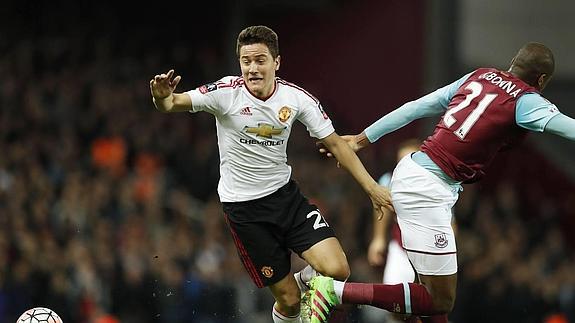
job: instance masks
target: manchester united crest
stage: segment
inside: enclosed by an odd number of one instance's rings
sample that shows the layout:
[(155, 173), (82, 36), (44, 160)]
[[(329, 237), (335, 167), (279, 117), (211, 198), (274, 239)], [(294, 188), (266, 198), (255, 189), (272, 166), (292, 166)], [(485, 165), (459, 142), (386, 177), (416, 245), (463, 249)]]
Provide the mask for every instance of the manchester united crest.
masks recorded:
[(290, 118), (291, 114), (291, 110), (289, 107), (285, 106), (281, 108), (278, 113), (278, 117), (281, 122), (285, 122)]
[(272, 267), (269, 266), (265, 266), (261, 268), (261, 270), (262, 274), (267, 278), (271, 278), (273, 276), (274, 272)]

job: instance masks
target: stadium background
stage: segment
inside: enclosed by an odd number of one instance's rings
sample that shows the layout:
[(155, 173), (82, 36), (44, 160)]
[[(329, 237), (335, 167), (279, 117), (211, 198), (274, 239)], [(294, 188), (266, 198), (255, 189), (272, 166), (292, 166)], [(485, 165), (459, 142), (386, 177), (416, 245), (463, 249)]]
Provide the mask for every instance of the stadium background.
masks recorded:
[[(0, 10), (0, 294), (0, 322), (13, 322), (27, 307), (44, 306), (54, 309), (67, 322), (270, 322), (271, 298), (267, 291), (255, 289), (242, 268), (224, 224), (215, 189), (218, 177), (218, 159), (213, 119), (208, 115), (165, 115), (153, 110), (147, 82), (157, 73), (173, 68), (184, 77), (178, 90), (190, 89), (225, 75), (238, 74), (234, 45), (238, 31), (250, 24), (266, 24), (278, 31), (283, 61), (279, 76), (306, 88), (320, 99), (340, 134), (355, 133), (386, 112), (483, 64), (504, 68), (524, 41), (543, 41), (556, 53), (557, 73), (545, 94), (568, 115), (575, 116), (572, 105), (575, 72), (573, 32), (575, 5), (568, 1), (521, 1), (521, 7), (513, 2), (436, 0), (420, 1), (267, 0), (172, 3), (4, 1)], [(518, 149), (500, 156), (484, 182), (466, 187), (455, 210), (458, 221), (460, 276), (457, 305), (450, 318), (454, 322), (575, 322), (574, 195), (573, 143), (550, 135), (533, 135)], [(319, 155), (302, 125), (291, 135), (290, 161), (305, 193), (317, 203), (341, 240), (352, 267), (352, 280), (379, 282), (382, 269), (368, 267), (365, 254), (371, 233), (369, 200), (350, 176)], [(395, 146), (403, 139), (427, 135), (437, 120), (421, 120), (390, 135), (360, 155), (374, 178), (393, 167)], [(374, 322), (359, 309), (349, 321)], [(303, 264), (294, 258), (294, 270)]]

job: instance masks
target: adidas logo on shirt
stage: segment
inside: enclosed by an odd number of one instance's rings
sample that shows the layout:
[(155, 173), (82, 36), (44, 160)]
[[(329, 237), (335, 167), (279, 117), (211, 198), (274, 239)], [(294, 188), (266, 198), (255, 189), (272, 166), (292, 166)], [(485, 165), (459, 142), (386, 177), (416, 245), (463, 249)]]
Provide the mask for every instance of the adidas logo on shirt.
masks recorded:
[(247, 115), (251, 116), (252, 114), (250, 107), (245, 107), (241, 109), (240, 114), (241, 115)]

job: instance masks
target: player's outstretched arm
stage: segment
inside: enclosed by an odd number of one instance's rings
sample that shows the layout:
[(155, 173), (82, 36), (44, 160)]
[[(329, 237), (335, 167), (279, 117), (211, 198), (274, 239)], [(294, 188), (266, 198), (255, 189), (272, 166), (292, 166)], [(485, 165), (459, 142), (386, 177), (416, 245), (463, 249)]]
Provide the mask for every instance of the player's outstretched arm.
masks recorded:
[(545, 127), (544, 131), (546, 132), (555, 134), (570, 140), (575, 141), (575, 119), (574, 119), (561, 113), (552, 118)]
[(192, 103), (191, 99), (188, 94), (178, 93), (174, 93), (174, 91), (181, 79), (179, 75), (174, 77), (174, 71), (173, 69), (165, 73), (163, 73), (155, 76), (150, 82), (150, 89), (153, 101), (156, 109), (162, 112), (177, 112), (188, 111), (191, 109)]
[[(364, 131), (357, 135), (346, 135), (342, 137), (349, 145), (355, 153), (356, 152), (374, 143), (383, 136), (397, 130), (418, 119), (423, 118), (441, 115), (447, 108), (449, 102), (459, 87), (467, 78), (469, 74), (448, 85), (438, 89), (416, 100), (408, 102), (396, 109), (388, 113), (367, 127)], [(333, 153), (325, 145), (319, 149), (320, 153), (326, 154), (329, 157), (333, 157)]]
[(388, 189), (377, 184), (376, 182), (367, 171), (354, 151), (350, 148), (349, 144), (334, 132), (321, 140), (322, 143), (333, 155), (344, 168), (348, 170), (355, 179), (371, 198), (375, 213), (376, 212), (381, 213), (384, 208), (393, 209), (390, 193)]
[[(344, 135), (339, 137), (344, 140), (354, 152), (356, 152), (368, 146), (370, 143), (367, 137), (364, 132), (357, 135)], [(329, 157), (335, 157), (324, 144), (320, 141), (318, 144), (320, 153), (324, 154)]]

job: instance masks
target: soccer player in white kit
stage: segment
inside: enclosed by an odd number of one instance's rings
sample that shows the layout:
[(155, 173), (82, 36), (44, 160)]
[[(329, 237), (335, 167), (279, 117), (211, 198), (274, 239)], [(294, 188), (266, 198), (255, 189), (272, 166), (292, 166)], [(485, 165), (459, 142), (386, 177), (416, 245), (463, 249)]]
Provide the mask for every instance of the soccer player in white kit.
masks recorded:
[(332, 229), (322, 216), (319, 209), (308, 201), (299, 190), (297, 183), (291, 179), (291, 168), (287, 163), (286, 147), (293, 124), (297, 120), (304, 124), (312, 137), (319, 139), (337, 158), (341, 165), (349, 171), (371, 198), (374, 209), (378, 211), (391, 206), (389, 191), (372, 178), (349, 145), (337, 135), (331, 121), (316, 98), (300, 87), (276, 77), (280, 62), (277, 34), (266, 26), (250, 26), (239, 33), (236, 48), (242, 75), (225, 77), (217, 81), (183, 93), (173, 93), (182, 77), (174, 76), (174, 70), (156, 76), (149, 82), (155, 108), (163, 112), (207, 112), (215, 116), (220, 158), (220, 176), (218, 191), (228, 225), (245, 269), (258, 287), (268, 286), (275, 299), (272, 314), (273, 322), (301, 322), (300, 311), (301, 289), (306, 289), (305, 285), (297, 282), (295, 278), (306, 280), (311, 278), (291, 274), (291, 251), (298, 253), (316, 272), (343, 280), (348, 278), (350, 271), (346, 256)]

